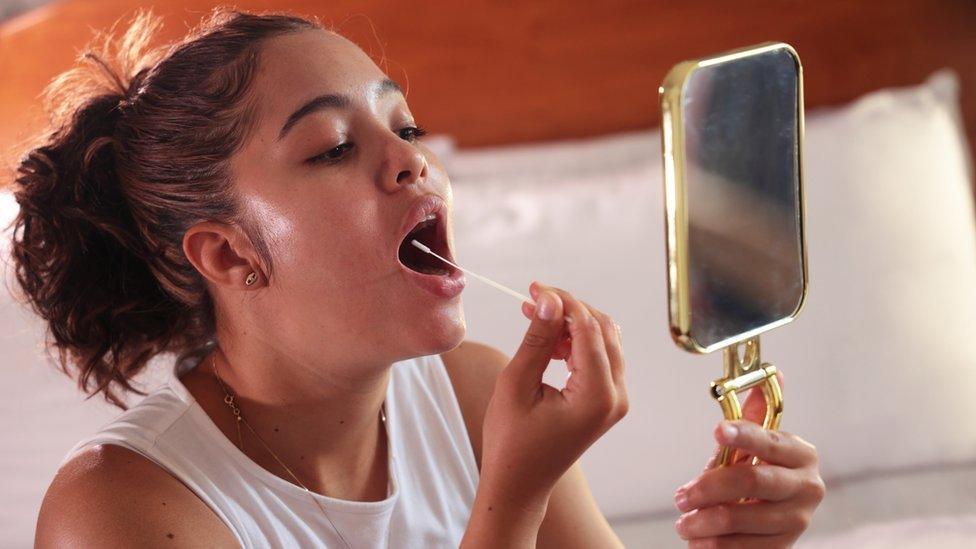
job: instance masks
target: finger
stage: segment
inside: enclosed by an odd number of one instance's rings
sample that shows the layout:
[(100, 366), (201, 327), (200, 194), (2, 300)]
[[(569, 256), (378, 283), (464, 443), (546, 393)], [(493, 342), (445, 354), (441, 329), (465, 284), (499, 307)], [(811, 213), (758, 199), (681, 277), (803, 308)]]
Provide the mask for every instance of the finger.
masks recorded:
[(675, 529), (681, 538), (687, 540), (706, 537), (722, 536), (732, 534), (756, 534), (771, 535), (802, 532), (809, 526), (809, 519), (806, 513), (801, 511), (791, 502), (757, 502), (725, 504), (696, 509), (682, 515), (675, 524)]
[[(535, 395), (542, 382), (542, 376), (550, 361), (551, 357), (563, 331), (564, 317), (564, 305), (559, 296), (553, 292), (545, 291), (539, 297), (537, 313), (533, 318), (518, 349), (500, 376), (507, 383), (511, 383), (522, 395)], [(547, 313), (547, 318), (542, 318), (541, 312)]]
[(542, 292), (555, 292), (561, 299), (567, 316), (574, 319), (568, 327), (573, 346), (568, 360), (573, 374), (562, 393), (569, 395), (579, 390), (590, 404), (606, 404), (610, 407), (616, 399), (616, 395), (607, 352), (600, 324), (597, 318), (593, 316), (585, 305), (569, 293), (557, 288), (542, 286)]
[[(556, 350), (553, 355), (553, 359), (563, 360), (569, 356), (570, 346), (571, 341), (569, 337), (568, 329), (564, 327), (561, 341), (557, 345)], [(521, 308), (523, 315), (530, 320), (535, 316), (535, 305), (528, 302), (523, 302)]]
[(816, 463), (817, 459), (816, 449), (813, 445), (793, 434), (781, 431), (764, 429), (760, 426), (749, 421), (737, 420), (720, 422), (714, 433), (716, 440), (721, 444), (735, 447), (748, 454), (759, 457), (764, 462), (791, 468), (798, 468)]
[(571, 354), (572, 346), (572, 340), (567, 336), (557, 345), (556, 358), (562, 360), (566, 360)]
[(766, 417), (767, 406), (764, 394), (761, 386), (756, 386), (749, 390), (747, 397), (742, 406), (742, 418), (761, 425)]
[(717, 463), (719, 455), (721, 451), (721, 447), (718, 447), (711, 455), (706, 464), (704, 468), (706, 471), (713, 468)]
[[(619, 391), (626, 391), (623, 381), (624, 369), (623, 353), (621, 349), (621, 335), (620, 325), (607, 317), (615, 330), (603, 329), (604, 340), (610, 360), (610, 374)], [(569, 358), (571, 349), (568, 329), (564, 341), (557, 346), (552, 358), (558, 360), (564, 360)], [(530, 320), (535, 313), (535, 305), (528, 302), (522, 301), (522, 314)], [(585, 302), (581, 301), (594, 316), (601, 315), (607, 316)]]
[(774, 465), (762, 464), (757, 465), (743, 464), (734, 464), (728, 466), (711, 469), (703, 473), (697, 478), (678, 489), (675, 495), (675, 505), (682, 512), (724, 503), (734, 503), (743, 498), (752, 498), (770, 501), (781, 501), (793, 497), (801, 491), (802, 485), (800, 474), (791, 469)]
[[(610, 365), (610, 373), (616, 389), (625, 395), (624, 376), (625, 365), (622, 352), (621, 335), (620, 327), (610, 316), (581, 300), (577, 300), (595, 317), (599, 320)], [(530, 287), (530, 293), (538, 292), (541, 287), (557, 292), (562, 298), (573, 297), (568, 292), (556, 287), (542, 285), (535, 282)]]
[(610, 364), (611, 376), (616, 387), (620, 391), (625, 391), (624, 376), (625, 365), (622, 350), (620, 326), (608, 315), (590, 306), (584, 302), (584, 305), (591, 309), (591, 313), (601, 322), (601, 328), (604, 338), (604, 342)]
[(688, 542), (688, 549), (780, 549), (784, 547), (791, 547), (797, 536), (785, 535), (774, 536), (736, 534), (725, 536), (695, 539)]
[[(551, 358), (555, 360), (565, 360), (570, 356), (571, 346), (571, 340), (568, 331), (564, 328), (561, 340), (557, 344)], [(535, 313), (535, 305), (527, 302), (523, 302), (521, 309), (524, 316), (531, 320)]]
[[(749, 392), (747, 397), (742, 407), (742, 417), (759, 424), (763, 424), (767, 410), (767, 405), (761, 385), (752, 388)], [(782, 392), (783, 382), (782, 384), (783, 377), (781, 372), (777, 369), (776, 376)]]

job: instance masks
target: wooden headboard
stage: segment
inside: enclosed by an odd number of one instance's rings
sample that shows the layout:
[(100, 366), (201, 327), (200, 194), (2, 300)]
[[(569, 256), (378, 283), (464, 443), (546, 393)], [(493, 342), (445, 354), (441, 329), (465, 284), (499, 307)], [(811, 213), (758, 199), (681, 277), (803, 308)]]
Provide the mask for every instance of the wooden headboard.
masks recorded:
[[(868, 91), (889, 86), (917, 84), (937, 68), (951, 67), (961, 75), (963, 111), (972, 150), (976, 149), (976, 1), (894, 0), (883, 3), (836, 1), (653, 1), (595, 2), (590, 0), (495, 2), (488, 0), (395, 2), (339, 0), (239, 1), (233, 4), (248, 10), (285, 10), (318, 16), (370, 52), (389, 75), (408, 88), (408, 100), (417, 119), (433, 133), (451, 134), (460, 146), (468, 147), (591, 136), (659, 125), (658, 87), (667, 70), (678, 61), (769, 40), (782, 40), (796, 47), (804, 65), (806, 108), (844, 103)], [(0, 25), (0, 149), (7, 159), (43, 120), (37, 97), (50, 78), (71, 65), (76, 54), (92, 38), (91, 28), (104, 29), (120, 17), (130, 15), (141, 2), (118, 0), (66, 0), (23, 15)], [(153, 10), (167, 17), (162, 39), (175, 39), (219, 1), (155, 0)]]

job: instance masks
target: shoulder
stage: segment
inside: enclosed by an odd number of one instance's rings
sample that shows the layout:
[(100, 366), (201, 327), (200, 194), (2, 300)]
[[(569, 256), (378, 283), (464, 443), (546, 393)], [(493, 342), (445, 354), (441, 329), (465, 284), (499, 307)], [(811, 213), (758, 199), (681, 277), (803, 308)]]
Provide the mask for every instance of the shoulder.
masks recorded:
[(116, 546), (120, 545), (145, 546), (175, 543), (181, 546), (239, 546), (233, 534), (212, 510), (180, 481), (144, 456), (118, 445), (100, 444), (81, 451), (58, 470), (43, 499), (36, 526), (35, 547), (61, 547)]
[[(508, 355), (498, 349), (487, 344), (471, 340), (464, 340), (455, 348), (440, 355), (453, 382), (458, 381), (463, 383), (473, 381), (480, 382), (489, 381), (493, 382), (511, 359)], [(462, 389), (472, 389), (466, 386)]]
[(510, 357), (503, 352), (486, 344), (470, 340), (465, 340), (455, 348), (440, 355), (451, 381), (464, 419), (479, 468), (481, 463), (481, 449), (483, 420), (489, 402), (494, 391), (495, 383), (500, 373), (510, 361)]

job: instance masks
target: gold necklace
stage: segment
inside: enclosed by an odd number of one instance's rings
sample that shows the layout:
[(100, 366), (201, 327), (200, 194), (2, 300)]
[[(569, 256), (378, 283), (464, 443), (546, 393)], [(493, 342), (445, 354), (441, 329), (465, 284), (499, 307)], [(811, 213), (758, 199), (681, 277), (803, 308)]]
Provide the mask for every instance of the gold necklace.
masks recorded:
[[(318, 500), (313, 496), (311, 492), (277, 456), (242, 416), (239, 407), (234, 401), (234, 397), (223, 383), (216, 366), (216, 355), (215, 353), (212, 362), (214, 373), (225, 394), (224, 402), (231, 408), (236, 419), (235, 423), (238, 431), (241, 452), (244, 452), (243, 440), (240, 425), (243, 422), (265, 448), (274, 458), (308, 494), (321, 511), (340, 539), (347, 548), (352, 549), (347, 541)], [(385, 402), (381, 405), (380, 414), (380, 418), (383, 423), (386, 424), (385, 406)], [(388, 526), (387, 547), (389, 547), (389, 543), (392, 524)]]

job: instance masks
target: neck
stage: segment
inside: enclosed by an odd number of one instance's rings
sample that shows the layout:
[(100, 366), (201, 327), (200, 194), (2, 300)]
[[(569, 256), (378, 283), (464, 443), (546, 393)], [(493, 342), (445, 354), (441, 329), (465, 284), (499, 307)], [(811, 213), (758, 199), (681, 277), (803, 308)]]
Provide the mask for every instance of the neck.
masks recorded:
[[(237, 352), (232, 348), (218, 347), (203, 359), (193, 373), (203, 377), (197, 389), (205, 389), (215, 395), (207, 412), (228, 438), (239, 448), (240, 442), (233, 410), (223, 401), (225, 393), (214, 373), (214, 360), (219, 379), (234, 398), (243, 419), (256, 432), (257, 436), (244, 424), (240, 425), (246, 455), (264, 469), (292, 483), (302, 484), (311, 491), (339, 499), (375, 501), (387, 496), (388, 469), (386, 432), (380, 418), (391, 367), (335, 367), (325, 364), (290, 361), (274, 353)], [(298, 478), (298, 483), (288, 470)]]

